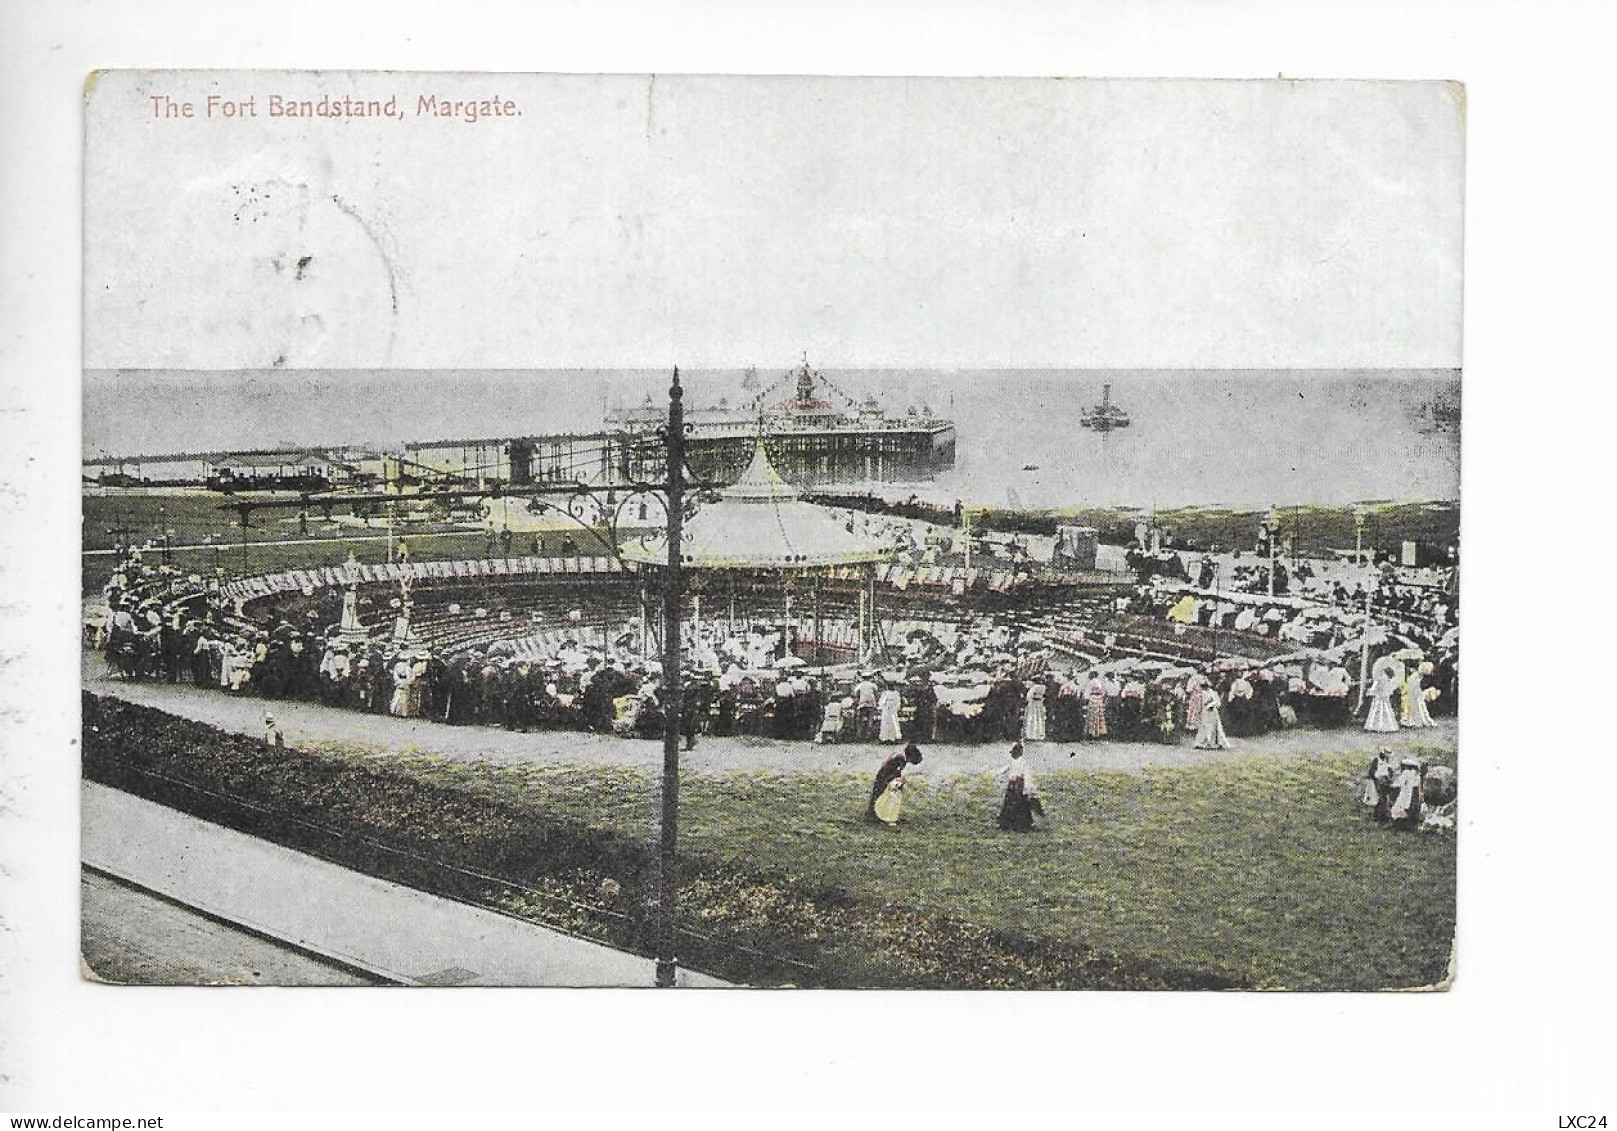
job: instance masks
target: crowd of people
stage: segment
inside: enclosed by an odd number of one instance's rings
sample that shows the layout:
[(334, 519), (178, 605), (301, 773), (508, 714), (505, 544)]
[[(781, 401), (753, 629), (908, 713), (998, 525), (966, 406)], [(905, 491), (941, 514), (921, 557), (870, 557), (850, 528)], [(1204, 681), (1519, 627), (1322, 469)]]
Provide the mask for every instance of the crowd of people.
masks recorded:
[[(865, 662), (810, 667), (791, 624), (704, 625), (689, 638), (680, 728), (690, 743), (705, 735), (744, 735), (823, 743), (1143, 741), (1220, 748), (1237, 739), (1298, 725), (1345, 726), (1359, 716), (1372, 731), (1432, 725), (1432, 712), (1451, 709), (1457, 669), (1452, 628), (1434, 640), (1435, 627), (1452, 623), (1447, 606), (1424, 636), (1380, 632), (1367, 642), (1363, 614), (1299, 598), (1198, 593), (1172, 582), (1143, 586), (1121, 602), (1128, 612), (1178, 625), (1211, 626), (1292, 649), (1262, 660), (1236, 654), (1205, 662), (1151, 654), (1111, 655), (1104, 646), (1080, 653), (1035, 626), (984, 613), (916, 629)], [(661, 664), (644, 654), (645, 635), (627, 622), (616, 635), (560, 632), (544, 649), (523, 649), (508, 637), (447, 644), (414, 636), (407, 625), (359, 631), (296, 616), (284, 601), (227, 599), (218, 585), (131, 557), (115, 572), (105, 591), (107, 615), (91, 639), (121, 676), (217, 687), (227, 693), (302, 700), (372, 713), (523, 731), (556, 728), (652, 738), (664, 734), (666, 715)], [(1374, 650), (1374, 678), (1356, 695), (1363, 646)]]
[[(1357, 727), (1375, 734), (1432, 727), (1458, 698), (1458, 630), (1453, 572), (1379, 564), (1231, 562), (1142, 546), (1125, 558), (1139, 583), (1104, 608), (1113, 618), (1102, 632), (1063, 634), (1061, 618), (975, 612), (924, 623), (856, 660), (812, 666), (795, 625), (763, 618), (695, 627), (688, 638), (678, 728), (687, 747), (710, 735), (889, 747), (871, 788), (866, 819), (891, 826), (902, 818), (905, 772), (922, 763), (921, 743), (1011, 743), (1007, 762), (996, 771), (994, 819), (1002, 830), (1024, 832), (1040, 827), (1045, 809), (1026, 755), (1028, 744), (1126, 740), (1228, 750), (1236, 740), (1296, 726)], [(668, 722), (661, 661), (647, 656), (647, 628), (630, 618), (596, 632), (560, 630), (525, 640), (509, 628), (452, 639), (410, 628), (408, 598), (395, 624), (359, 624), (351, 581), (341, 624), (275, 580), (188, 576), (133, 549), (123, 552), (103, 593), (105, 615), (87, 627), (87, 641), (123, 679), (186, 683), (269, 700), (298, 700), (375, 714), (519, 731), (568, 730), (660, 740)], [(1454, 771), (1381, 748), (1365, 770), (1359, 797), (1374, 822), (1394, 829), (1453, 830), (1456, 820)], [(964, 545), (915, 515), (848, 512), (848, 522), (895, 545), (894, 564), (881, 580), (896, 589), (937, 580), (961, 595)], [(476, 586), (496, 572), (473, 576), (458, 563), (433, 563), (434, 576)], [(1153, 622), (1159, 631), (1116, 646), (1124, 623)], [(1016, 543), (1003, 553), (1007, 577), (1020, 578)], [(272, 712), (265, 711), (265, 741), (284, 741)], [(333, 601), (342, 579), (331, 576), (314, 580)], [(392, 580), (375, 566), (364, 571), (367, 586)], [(490, 534), (490, 553), (512, 547)]]
[(1451, 831), (1456, 827), (1457, 807), (1457, 778), (1452, 767), (1434, 764), (1415, 756), (1402, 757), (1394, 766), (1392, 749), (1382, 745), (1370, 762), (1364, 776), (1361, 802), (1370, 811), (1372, 820), (1391, 828), (1435, 832)]

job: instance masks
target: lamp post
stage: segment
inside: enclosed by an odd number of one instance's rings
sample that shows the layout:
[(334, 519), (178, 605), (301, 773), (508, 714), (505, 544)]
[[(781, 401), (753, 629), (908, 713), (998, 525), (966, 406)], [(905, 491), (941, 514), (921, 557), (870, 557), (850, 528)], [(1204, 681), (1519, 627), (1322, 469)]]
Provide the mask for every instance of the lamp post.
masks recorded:
[(1365, 702), (1369, 669), (1369, 640), (1372, 623), (1372, 611), (1373, 587), (1367, 585), (1365, 595), (1363, 635), (1361, 639), (1361, 651), (1359, 675), (1359, 689), (1355, 713), (1362, 709)]
[(1272, 598), (1275, 594), (1275, 568), (1277, 560), (1277, 543), (1279, 535), (1277, 509), (1271, 505), (1266, 519), (1260, 526), (1269, 562), (1267, 574), (1267, 595)]
[(113, 569), (115, 573), (122, 568), (130, 553), (131, 540), (126, 541), (134, 531), (128, 526), (121, 525), (107, 529), (107, 534), (115, 538), (113, 553), (114, 562)]
[(251, 507), (250, 503), (237, 506), (240, 528), (241, 573), (244, 578), (249, 574), (249, 552), (248, 543)]
[(679, 753), (683, 709), (681, 607), (683, 587), (684, 427), (682, 393), (677, 366), (671, 382), (666, 457), (667, 557), (664, 580), (664, 752), (661, 791), (661, 821), (657, 904), (655, 985), (663, 989), (676, 985), (677, 961), (675, 943), (676, 926)]
[[(683, 524), (691, 504), (721, 483), (685, 479), (686, 429), (678, 368), (672, 376), (666, 443), (666, 472), (662, 484), (634, 480), (614, 486), (625, 493), (619, 500), (611, 483), (605, 489), (582, 482), (551, 481), (542, 486), (524, 487), (523, 494), (532, 493), (531, 513), (555, 513), (590, 533), (622, 565), (619, 524), (632, 499), (659, 496), (665, 507), (667, 548), (662, 580), (664, 635), (662, 642), (665, 713), (659, 868), (655, 909), (656, 986), (673, 986), (676, 980), (675, 923), (677, 888), (677, 832), (680, 740), (683, 709), (682, 666)], [(238, 512), (242, 533), (243, 574), (247, 566), (247, 533), (250, 511), (257, 506), (269, 507), (291, 504), (236, 501), (225, 506)], [(386, 497), (390, 561), (394, 556), (394, 496)], [(570, 502), (563, 506), (541, 500), (544, 495), (570, 495)], [(438, 497), (459, 497), (467, 491), (442, 492)], [(602, 470), (610, 477), (613, 465), (608, 460)], [(396, 479), (384, 475), (383, 491)], [(642, 543), (649, 545), (650, 531), (642, 533)], [(585, 499), (599, 504), (592, 510), (584, 505)]]
[[(634, 498), (660, 494), (666, 517), (666, 555), (662, 568), (663, 627), (662, 650), (664, 721), (660, 814), (659, 863), (654, 913), (655, 985), (663, 988), (675, 986), (678, 965), (676, 947), (679, 756), (684, 706), (682, 616), (684, 577), (682, 550), (684, 520), (687, 516), (687, 487), (702, 492), (720, 485), (716, 483), (685, 480), (685, 431), (683, 393), (677, 367), (671, 380), (666, 438), (666, 466), (663, 484), (631, 482), (620, 500), (609, 487), (604, 496), (608, 505), (596, 512), (595, 521), (608, 529), (604, 543), (617, 561), (623, 563), (618, 532), (619, 519)], [(585, 522), (581, 499), (598, 491), (581, 482), (560, 488), (574, 497), (566, 508), (534, 500), (536, 510), (549, 510), (589, 530), (599, 539), (599, 534)]]

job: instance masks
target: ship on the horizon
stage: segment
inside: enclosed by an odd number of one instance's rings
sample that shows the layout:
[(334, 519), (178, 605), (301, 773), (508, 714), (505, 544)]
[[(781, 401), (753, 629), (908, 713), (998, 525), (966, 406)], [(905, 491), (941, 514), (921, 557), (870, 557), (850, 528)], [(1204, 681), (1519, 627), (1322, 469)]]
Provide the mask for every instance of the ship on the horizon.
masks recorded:
[(1125, 410), (1111, 403), (1111, 384), (1107, 383), (1103, 385), (1103, 397), (1099, 404), (1082, 410), (1080, 421), (1081, 427), (1104, 432), (1119, 428), (1127, 428), (1131, 422), (1129, 414)]

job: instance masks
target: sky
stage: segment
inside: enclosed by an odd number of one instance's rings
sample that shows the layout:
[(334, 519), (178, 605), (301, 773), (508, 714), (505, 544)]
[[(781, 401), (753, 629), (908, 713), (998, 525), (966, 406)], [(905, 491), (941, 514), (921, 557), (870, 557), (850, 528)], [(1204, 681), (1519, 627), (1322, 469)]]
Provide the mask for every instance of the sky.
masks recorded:
[[(873, 79), (301, 73), (102, 72), (86, 91), (84, 366), (88, 369), (640, 368), (768, 365), (806, 350), (827, 366), (957, 368), (1459, 368), (1464, 97), (1450, 84), (1409, 82)], [(403, 116), (348, 120), (269, 118), (269, 97), (314, 97), (397, 98)], [(475, 121), (414, 116), (421, 95), (509, 100), (517, 114)], [(255, 117), (207, 116), (207, 95), (254, 102)], [(193, 118), (159, 117), (153, 96), (194, 104)]]

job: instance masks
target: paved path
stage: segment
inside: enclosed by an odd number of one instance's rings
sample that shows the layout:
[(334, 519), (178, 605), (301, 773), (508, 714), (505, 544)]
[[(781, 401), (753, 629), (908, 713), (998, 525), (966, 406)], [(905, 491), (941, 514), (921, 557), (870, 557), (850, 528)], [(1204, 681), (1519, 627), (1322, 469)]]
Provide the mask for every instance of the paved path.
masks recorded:
[[(531, 923), (387, 882), (203, 821), (119, 791), (88, 782), (82, 786), (82, 863), (199, 911), (339, 965), (391, 982), (430, 985), (650, 987), (654, 972), (653, 961)], [(719, 980), (681, 969), (681, 986), (721, 986)]]
[[(310, 703), (239, 696), (187, 684), (131, 683), (112, 677), (99, 657), (86, 651), (83, 669), (84, 688), (215, 726), (228, 732), (263, 737), (263, 714), (273, 712), (289, 746), (318, 749), (322, 744), (340, 743), (384, 753), (434, 753), (459, 761), (490, 761), (498, 764), (613, 765), (660, 770), (661, 742), (566, 731), (519, 733), (493, 727), (461, 726), (330, 708)], [(1443, 719), (1435, 729), (1374, 736), (1356, 728), (1325, 730), (1302, 728), (1234, 741), (1230, 751), (1193, 750), (1186, 735), (1177, 746), (1135, 742), (1032, 743), (1028, 755), (1035, 770), (1100, 769), (1138, 771), (1147, 766), (1186, 766), (1257, 754), (1283, 758), (1321, 757), (1362, 746), (1366, 759), (1382, 743), (1399, 752), (1415, 747), (1454, 749), (1455, 720)], [(681, 767), (695, 773), (756, 772), (776, 773), (873, 772), (891, 748), (861, 744), (827, 745), (766, 739), (703, 737), (694, 751), (682, 754)], [(1006, 744), (945, 745), (928, 743), (921, 771), (936, 776), (991, 772), (1006, 761)]]
[(87, 977), (124, 985), (235, 985), (342, 986), (379, 984), (379, 979), (351, 972), (277, 942), (243, 931), (127, 883), (85, 868), (81, 877), (81, 950)]

